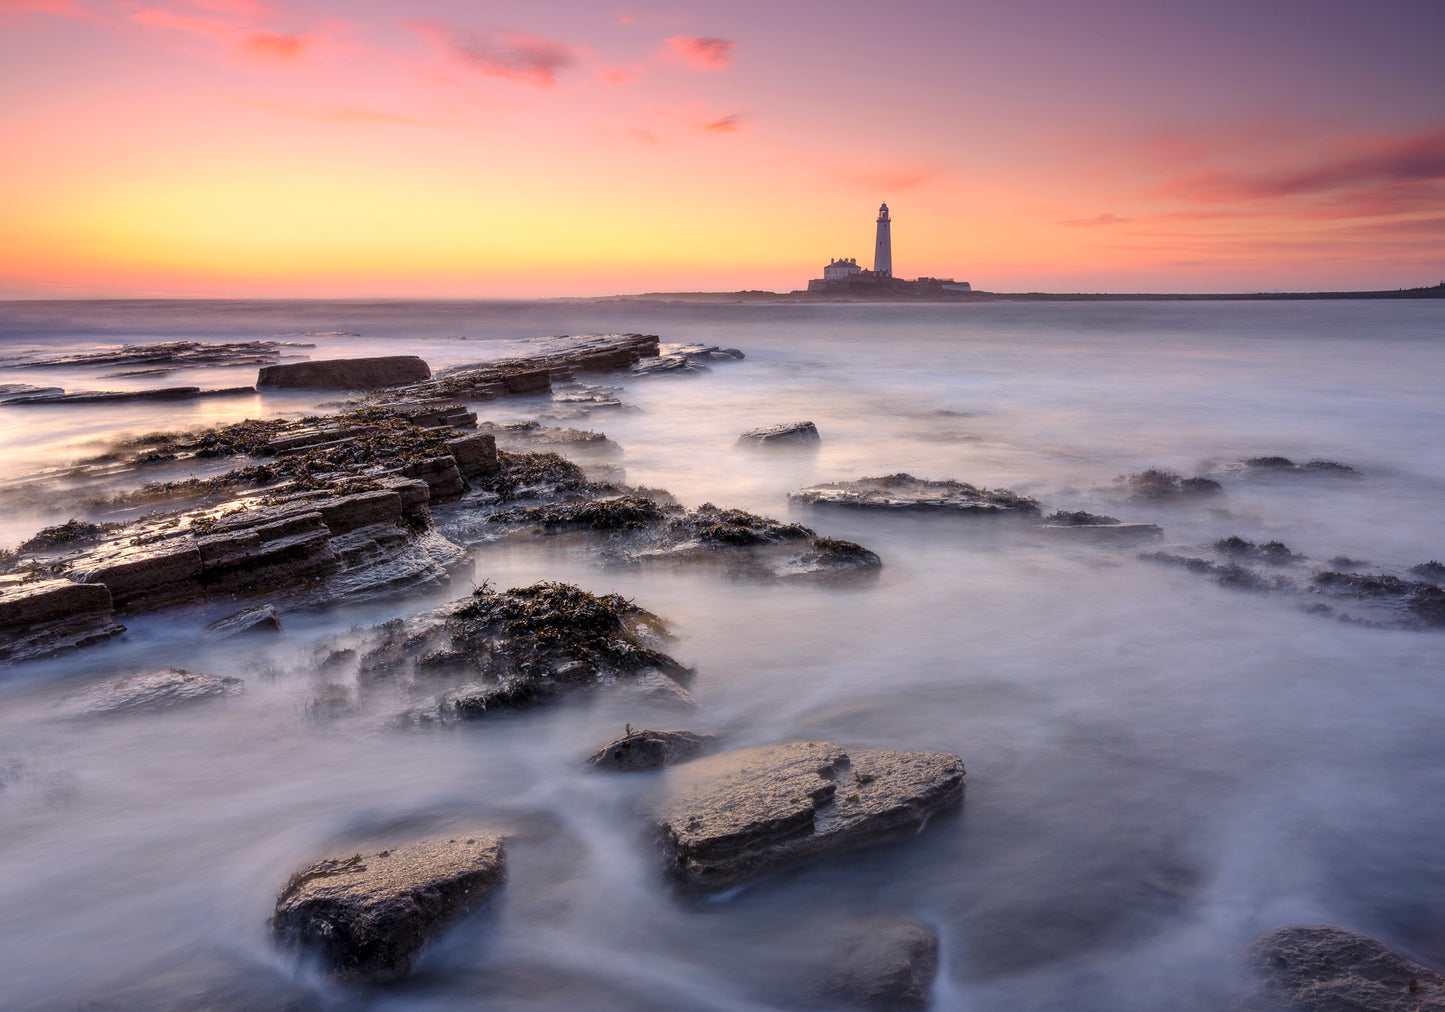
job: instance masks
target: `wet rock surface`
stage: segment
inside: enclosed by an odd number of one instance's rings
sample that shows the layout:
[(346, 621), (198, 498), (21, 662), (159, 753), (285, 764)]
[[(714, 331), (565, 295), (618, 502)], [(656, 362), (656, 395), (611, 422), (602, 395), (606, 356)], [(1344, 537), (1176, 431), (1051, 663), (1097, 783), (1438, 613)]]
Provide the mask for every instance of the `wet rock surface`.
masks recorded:
[(686, 695), (685, 685), (694, 672), (663, 651), (669, 637), (661, 619), (616, 594), (596, 596), (566, 584), (546, 582), (500, 592), (481, 587), (465, 600), (372, 628), (346, 647), (356, 650), (356, 677), (364, 687), (397, 686), (414, 697), (431, 698), (430, 703), (410, 711), (411, 719), (423, 722), (481, 718), (495, 712), (545, 705), (577, 693), (610, 687), (655, 688), (665, 696)]
[(397, 980), (409, 973), (424, 945), (460, 917), (479, 908), (497, 892), (506, 879), (504, 840), (498, 835), (477, 833), (426, 839), (392, 847), (323, 860), (294, 875), (278, 896), (271, 924), (276, 939), (318, 957), (332, 974), (342, 979), (377, 984)]
[(1090, 513), (1083, 511), (1057, 511), (1041, 518), (1040, 529), (1052, 535), (1114, 543), (1153, 540), (1162, 536), (1163, 530), (1155, 524), (1122, 521), (1111, 516)]
[(102, 683), (68, 698), (66, 708), (71, 715), (81, 717), (161, 711), (221, 699), (239, 694), (244, 691), (244, 683), (238, 678), (195, 672), (179, 667), (134, 674)]
[(816, 989), (818, 996), (831, 1004), (870, 1010), (924, 1009), (932, 1004), (932, 987), (939, 961), (939, 938), (932, 929), (900, 918), (873, 918), (849, 925), (835, 942), (837, 954), (833, 964)]
[(712, 741), (712, 737), (684, 731), (629, 730), (626, 734), (596, 750), (587, 760), (587, 765), (592, 768), (617, 772), (634, 772), (654, 769), (691, 758)]
[(1374, 938), (1332, 926), (1325, 926), (1283, 927), (1262, 935), (1249, 947), (1249, 964), (1265, 982), (1244, 1003), (1245, 1009), (1259, 1010), (1284, 1008), (1306, 1012), (1437, 1012), (1445, 1011), (1445, 975), (1399, 955)]
[(242, 636), (278, 634), (284, 631), (283, 627), (275, 607), (270, 604), (247, 609), (207, 625), (205, 631), (214, 635), (218, 639), (227, 639)]
[(930, 481), (904, 473), (816, 485), (789, 493), (789, 502), (807, 506), (830, 506), (898, 512), (939, 512), (978, 515), (1038, 516), (1039, 504), (1036, 500), (1005, 489), (990, 490), (954, 480)]
[(124, 632), (126, 627), (116, 622), (111, 592), (103, 586), (88, 586), (59, 579), (37, 579), (29, 582), (23, 577), (0, 578), (0, 662), (12, 663), (39, 658), (105, 641)]
[(920, 828), (931, 814), (959, 802), (963, 792), (964, 766), (958, 756), (944, 753), (842, 748), (826, 742), (797, 742), (736, 750), (686, 763), (668, 772), (667, 797), (655, 814), (662, 850), (672, 875), (686, 890), (722, 890), (800, 861), (848, 850)]
[(811, 420), (791, 423), (783, 423), (751, 429), (741, 434), (737, 441), (739, 445), (760, 446), (788, 446), (805, 447), (820, 444), (821, 438), (815, 424)]
[(0, 405), (53, 405), (148, 401), (177, 401), (211, 397), (237, 397), (254, 396), (258, 393), (254, 387), (233, 387), (205, 389), (195, 386), (183, 386), (129, 391), (101, 391), (47, 392), (35, 394), (23, 394), (0, 399)]
[(413, 384), (431, 379), (431, 370), (421, 357), (408, 355), (337, 359), (263, 366), (258, 374), (257, 387), (342, 390), (364, 390)]
[(299, 350), (315, 348), (314, 344), (271, 341), (216, 343), (192, 341), (177, 341), (140, 345), (123, 345), (90, 352), (77, 352), (58, 356), (28, 355), (0, 359), (0, 366), (7, 368), (29, 368), (125, 366), (143, 370), (145, 374), (157, 374), (187, 367), (261, 365), (274, 363), (282, 356), (295, 355)]
[(480, 423), (477, 430), (491, 435), (502, 449), (511, 452), (554, 452), (565, 450), (608, 456), (620, 455), (623, 449), (603, 433), (572, 428), (547, 426), (535, 421), (508, 424)]

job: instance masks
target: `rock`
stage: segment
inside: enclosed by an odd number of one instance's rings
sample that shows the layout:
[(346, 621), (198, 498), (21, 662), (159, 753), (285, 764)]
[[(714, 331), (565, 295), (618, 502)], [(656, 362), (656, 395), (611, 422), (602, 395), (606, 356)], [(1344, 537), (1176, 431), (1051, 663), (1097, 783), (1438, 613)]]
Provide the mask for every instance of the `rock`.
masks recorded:
[(479, 423), (478, 429), (493, 436), (503, 448), (515, 452), (547, 452), (557, 450), (570, 450), (602, 455), (616, 456), (622, 454), (622, 448), (603, 433), (572, 428), (544, 426), (535, 421), (501, 425), (488, 422)]
[(931, 1005), (931, 988), (938, 969), (939, 941), (937, 934), (927, 927), (899, 918), (875, 918), (848, 927), (837, 943), (838, 953), (830, 972), (817, 988), (823, 997), (865, 1009), (888, 1010), (923, 1009)]
[(1361, 476), (1356, 469), (1348, 465), (1333, 461), (1316, 459), (1300, 465), (1283, 456), (1266, 456), (1231, 462), (1217, 466), (1212, 470), (1222, 476), (1250, 478), (1270, 478), (1284, 476), (1307, 476), (1357, 479)]
[(1283, 927), (1260, 936), (1249, 948), (1249, 961), (1264, 980), (1262, 988), (1251, 996), (1253, 1007), (1278, 1007), (1270, 1001), (1307, 1012), (1445, 1012), (1445, 975), (1397, 954), (1373, 938), (1332, 926), (1323, 925), (1308, 927)]
[(236, 387), (205, 390), (192, 386), (130, 391), (86, 391), (61, 393), (28, 394), (5, 398), (0, 404), (11, 405), (36, 405), (138, 401), (161, 401), (184, 400), (205, 397), (253, 396), (258, 392), (252, 387)]
[(418, 479), (426, 483), (429, 491), (429, 500), (434, 503), (457, 497), (466, 490), (467, 484), (454, 457), (449, 455), (423, 460), (405, 466), (400, 470), (403, 477)]
[(431, 379), (431, 370), (420, 357), (408, 355), (391, 356), (314, 361), (264, 366), (259, 373), (256, 387), (344, 390), (365, 390), (406, 385)]
[(694, 343), (695, 344), (668, 344), (659, 346), (659, 355), (672, 355), (681, 356), (693, 361), (714, 362), (741, 361), (746, 357), (742, 351), (734, 348), (725, 348)]
[[(154, 367), (143, 370), (146, 374), (199, 366), (232, 366), (262, 364), (277, 361), (282, 354), (296, 354), (293, 350), (314, 348), (313, 344), (271, 341), (216, 343), (193, 341), (178, 341), (141, 345), (124, 345), (96, 351), (70, 353), (55, 357), (26, 357), (5, 362), (7, 368), (91, 367), (118, 365), (142, 365)], [(0, 385), (0, 393), (10, 392)]]
[(323, 860), (294, 875), (278, 896), (271, 926), (276, 939), (319, 957), (331, 973), (343, 979), (382, 984), (407, 976), (424, 945), (460, 917), (487, 902), (505, 882), (506, 868), (503, 838), (489, 834), (426, 839), (387, 849)]
[(930, 481), (900, 473), (886, 476), (865, 478), (855, 481), (820, 484), (789, 493), (789, 502), (810, 506), (833, 506), (899, 512), (941, 512), (974, 515), (1038, 516), (1040, 504), (1032, 498), (1004, 489), (991, 490), (952, 480)]
[(1116, 478), (1113, 483), (1127, 491), (1129, 500), (1138, 502), (1164, 503), (1209, 497), (1220, 494), (1223, 490), (1218, 481), (1201, 477), (1183, 477), (1176, 473), (1164, 470), (1152, 469)]
[(807, 446), (816, 445), (821, 442), (819, 433), (814, 423), (810, 421), (786, 423), (752, 429), (743, 433), (738, 439), (739, 445), (774, 446)]
[(110, 591), (118, 608), (154, 607), (194, 599), (202, 593), (203, 554), (197, 539), (185, 534), (149, 543), (131, 544), (133, 540), (146, 540), (125, 536), (131, 532), (121, 531), (120, 536), (75, 559), (71, 573), (80, 582), (105, 585)]
[(181, 706), (229, 697), (245, 691), (242, 679), (192, 672), (178, 667), (124, 676), (67, 698), (67, 710), (75, 716), (115, 715), (166, 710)]
[(685, 889), (722, 890), (796, 862), (871, 844), (892, 836), (917, 831), (932, 814), (959, 801), (963, 792), (964, 765), (957, 755), (868, 749), (847, 751), (830, 743), (796, 742), (737, 750), (683, 764), (668, 773), (668, 798), (655, 815), (663, 852), (673, 875)]
[(481, 587), (465, 600), (375, 627), (361, 637), (357, 676), (363, 685), (395, 683), (422, 696), (439, 694), (429, 709), (413, 713), (415, 719), (476, 719), (498, 711), (547, 704), (574, 693), (661, 677), (678, 684), (690, 680), (693, 672), (662, 651), (666, 635), (662, 620), (617, 595), (594, 596), (570, 585), (541, 583), (500, 592)]
[(115, 623), (112, 596), (105, 586), (79, 583), (58, 579), (22, 582), (17, 578), (7, 578), (10, 582), (0, 581), (0, 662), (16, 662), (40, 657), (100, 642), (125, 632), (125, 626)]
[(683, 355), (671, 354), (649, 359), (632, 366), (630, 372), (632, 376), (639, 377), (662, 375), (700, 375), (711, 370), (707, 365), (694, 361)]
[(255, 634), (273, 634), (282, 632), (283, 628), (276, 610), (273, 606), (269, 604), (243, 610), (206, 626), (206, 631), (212, 633), (217, 640)]
[(487, 518), (488, 525), (510, 527), (515, 531), (535, 530), (543, 534), (587, 533), (598, 556), (605, 562), (635, 564), (660, 562), (721, 564), (731, 576), (770, 580), (838, 581), (875, 575), (882, 563), (876, 554), (854, 543), (823, 537), (809, 528), (707, 503), (691, 511), (645, 496), (631, 495), (498, 510)]
[(551, 390), (551, 374), (546, 368), (508, 372), (501, 377), (502, 384), (508, 394), (524, 394), (546, 392)]
[(449, 440), (447, 445), (462, 475), (469, 478), (473, 476), (497, 471), (500, 467), (497, 451), (495, 435), (478, 433)]
[(628, 733), (595, 751), (586, 762), (590, 767), (620, 772), (632, 772), (652, 769), (689, 758), (695, 754), (711, 738), (684, 731), (659, 731), (645, 730), (633, 731), (629, 729)]
[(1114, 543), (1159, 539), (1164, 532), (1155, 524), (1124, 522), (1110, 516), (1093, 514), (1082, 511), (1057, 511), (1043, 518), (1039, 529), (1051, 535), (1062, 536)]

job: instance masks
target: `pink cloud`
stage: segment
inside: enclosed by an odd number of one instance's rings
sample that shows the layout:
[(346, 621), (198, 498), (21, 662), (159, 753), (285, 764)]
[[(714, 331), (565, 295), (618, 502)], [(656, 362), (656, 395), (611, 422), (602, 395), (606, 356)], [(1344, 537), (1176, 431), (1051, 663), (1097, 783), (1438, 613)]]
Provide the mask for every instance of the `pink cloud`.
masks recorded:
[(624, 85), (632, 83), (639, 75), (642, 69), (634, 67), (606, 66), (599, 71), (599, 76), (604, 83), (611, 85)]
[(278, 62), (283, 62), (300, 58), (308, 44), (308, 40), (301, 35), (264, 31), (250, 32), (245, 38), (244, 45), (246, 51), (253, 56)]
[(895, 193), (908, 192), (935, 179), (942, 174), (938, 167), (927, 163), (900, 163), (893, 165), (843, 173), (842, 178), (865, 189), (876, 192)]
[(409, 24), (410, 28), (427, 38), (440, 49), (449, 61), (485, 75), (540, 87), (554, 87), (557, 83), (557, 73), (577, 63), (577, 51), (568, 45), (525, 33), (506, 31), (468, 32), (433, 21), (420, 21)]
[(72, 0), (0, 0), (0, 15), (11, 14), (41, 14), (67, 18), (85, 18), (91, 15)]
[(698, 124), (701, 129), (708, 132), (724, 134), (736, 132), (743, 129), (746, 125), (746, 121), (741, 114), (734, 113), (711, 121)]
[(234, 49), (245, 58), (275, 64), (299, 61), (311, 46), (322, 38), (322, 34), (286, 33), (259, 28), (254, 22), (275, 14), (271, 8), (254, 0), (187, 0), (191, 7), (211, 12), (213, 16), (182, 14), (160, 8), (143, 9), (129, 14), (130, 20), (146, 26), (181, 31), (207, 38)]
[(1341, 209), (1355, 207), (1366, 213), (1398, 213), (1440, 200), (1440, 185), (1445, 182), (1445, 128), (1412, 135), (1350, 138), (1305, 161), (1265, 171), (1216, 170), (1180, 176), (1166, 182), (1158, 191), (1161, 195), (1199, 202), (1264, 201), (1300, 197), (1332, 203)]
[(729, 40), (718, 38), (677, 35), (664, 40), (663, 58), (698, 71), (713, 71), (723, 69), (732, 61), (735, 43)]
[(1127, 223), (1133, 219), (1120, 217), (1110, 212), (1106, 212), (1090, 218), (1072, 219), (1061, 221), (1057, 223), (1069, 227), (1093, 227)]

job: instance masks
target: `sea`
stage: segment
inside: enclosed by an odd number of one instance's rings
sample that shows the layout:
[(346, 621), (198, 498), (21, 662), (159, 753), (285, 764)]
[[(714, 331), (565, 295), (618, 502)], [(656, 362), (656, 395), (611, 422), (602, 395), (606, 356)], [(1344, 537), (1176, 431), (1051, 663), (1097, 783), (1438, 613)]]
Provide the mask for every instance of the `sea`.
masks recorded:
[[(1159, 547), (1187, 555), (1226, 537), (1282, 542), (1316, 566), (1410, 567), (1445, 557), (1445, 302), (1429, 301), (816, 304), (600, 300), (532, 302), (15, 302), (0, 304), (0, 382), (92, 389), (253, 384), (256, 367), (205, 367), (164, 377), (103, 377), (95, 367), (18, 368), (25, 358), (136, 342), (282, 340), (314, 358), (416, 353), (437, 369), (526, 352), (538, 337), (627, 331), (742, 350), (699, 376), (601, 377), (627, 406), (563, 423), (607, 433), (625, 482), (797, 522), (871, 548), (884, 562), (877, 580), (846, 586), (735, 581), (717, 570), (660, 566), (607, 568), (543, 537), (477, 547), (474, 581), (505, 589), (553, 579), (628, 597), (669, 623), (675, 656), (697, 669), (695, 714), (626, 710), (598, 698), (452, 728), (400, 728), (381, 710), (318, 711), (314, 643), (468, 593), (282, 616), (284, 635), (237, 648), (163, 614), (127, 618), (127, 635), (78, 652), (0, 670), (0, 1005), (7, 1009), (755, 1010), (842, 1006), (812, 996), (838, 924), (904, 917), (939, 935), (938, 1010), (1181, 1011), (1224, 1009), (1257, 984), (1243, 954), (1256, 935), (1286, 924), (1331, 924), (1376, 937), (1414, 960), (1445, 967), (1445, 631), (1346, 621), (1308, 608), (1309, 596), (1244, 590), (1140, 557), (1141, 546), (1050, 538), (970, 517), (802, 511), (786, 493), (815, 483), (901, 473), (1024, 492), (1051, 510), (1084, 510), (1161, 526)], [(659, 776), (590, 774), (582, 760), (627, 724), (709, 732), (736, 746), (796, 740), (960, 754), (967, 768), (965, 800), (912, 837), (794, 867), (717, 897), (680, 898), (662, 877), (645, 816)], [(509, 834), (510, 879), (495, 903), (432, 943), (406, 981), (370, 991), (337, 984), (273, 943), (267, 921), (287, 876), (361, 836), (406, 838), (477, 825)], [(39, 486), (124, 435), (318, 411), (325, 394), (269, 393), (254, 397), (83, 405), (0, 406), (0, 495)], [(108, 677), (171, 665), (244, 679), (245, 693), (218, 704), (104, 720), (74, 720), (66, 700)], [(1152, 468), (1220, 479), (1221, 495), (1175, 502), (1132, 501), (1119, 477)], [(66, 499), (11, 495), (0, 519), (2, 547), (73, 516)], [(817, 451), (765, 453), (736, 444), (744, 429), (803, 419), (819, 428)], [(1253, 478), (1219, 465), (1268, 455), (1349, 464), (1353, 481), (1293, 472)], [(537, 396), (472, 404), (484, 420), (522, 422), (552, 407)]]

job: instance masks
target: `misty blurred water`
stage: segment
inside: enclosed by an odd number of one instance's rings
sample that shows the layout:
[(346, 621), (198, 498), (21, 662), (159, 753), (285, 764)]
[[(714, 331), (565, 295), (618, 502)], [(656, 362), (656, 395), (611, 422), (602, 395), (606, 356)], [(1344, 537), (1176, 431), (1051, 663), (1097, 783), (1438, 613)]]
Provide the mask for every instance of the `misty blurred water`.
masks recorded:
[[(1332, 923), (1377, 936), (1419, 960), (1445, 966), (1442, 634), (1361, 627), (1306, 613), (1291, 600), (1243, 593), (1134, 558), (1137, 549), (1067, 543), (957, 518), (791, 512), (785, 493), (813, 482), (899, 472), (1017, 489), (1054, 508), (1091, 510), (1164, 526), (1166, 545), (1276, 539), (1321, 562), (1339, 554), (1396, 567), (1445, 558), (1445, 304), (1384, 302), (893, 305), (694, 305), (610, 303), (11, 303), (0, 306), (0, 358), (83, 345), (180, 339), (312, 341), (312, 357), (416, 352), (437, 368), (519, 351), (535, 336), (625, 330), (742, 348), (748, 357), (703, 376), (621, 380), (631, 412), (597, 412), (579, 424), (618, 441), (628, 482), (798, 521), (873, 548), (886, 564), (878, 582), (853, 588), (737, 583), (705, 570), (603, 570), (555, 545), (508, 542), (477, 550), (477, 577), (503, 588), (553, 578), (631, 597), (671, 623), (703, 707), (691, 718), (588, 702), (450, 730), (396, 730), (380, 707), (322, 719), (307, 705), (319, 688), (303, 661), (314, 638), (425, 607), (428, 601), (286, 616), (287, 636), (246, 652), (212, 645), (166, 615), (135, 618), (121, 641), (6, 671), (0, 683), (0, 971), (6, 1008), (284, 1007), (285, 1001), (383, 1009), (761, 1009), (794, 1007), (833, 923), (895, 913), (935, 927), (943, 944), (939, 1009), (1216, 1010), (1249, 986), (1238, 952), (1257, 933), (1285, 923)], [(721, 732), (738, 746), (806, 736), (848, 745), (957, 751), (969, 769), (964, 806), (908, 841), (801, 866), (718, 902), (680, 902), (662, 882), (640, 825), (655, 778), (587, 776), (578, 762), (628, 723)], [(265, 920), (287, 875), (346, 840), (483, 824), (511, 832), (512, 877), (500, 902), (429, 949), (411, 980), (381, 992), (354, 992), (327, 983), (271, 946)], [(0, 409), (0, 479), (70, 462), (123, 433), (315, 410), (313, 394), (203, 402)], [(62, 698), (104, 676), (170, 664), (245, 678), (246, 694), (218, 705), (103, 722), (66, 719)], [(1202, 474), (1209, 464), (1265, 455), (1348, 462), (1362, 481), (1229, 481), (1224, 496), (1190, 506), (1126, 503), (1111, 478), (1154, 466)], [(0, 369), (0, 380), (81, 389), (252, 383), (255, 367), (102, 380), (94, 369)], [(733, 444), (747, 427), (812, 419), (824, 439), (818, 453), (757, 454)], [(64, 518), (39, 509), (4, 517), (0, 546)], [(519, 399), (474, 406), (496, 422), (531, 418), (545, 404)]]

